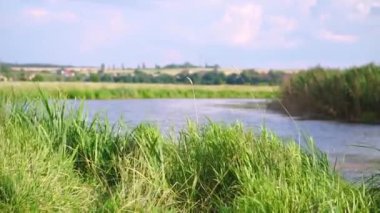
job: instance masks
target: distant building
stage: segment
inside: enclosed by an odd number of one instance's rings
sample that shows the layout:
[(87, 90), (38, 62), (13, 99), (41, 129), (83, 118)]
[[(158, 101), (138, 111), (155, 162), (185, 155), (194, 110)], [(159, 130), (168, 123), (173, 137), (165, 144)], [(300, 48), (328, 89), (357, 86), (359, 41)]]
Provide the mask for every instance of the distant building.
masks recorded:
[(74, 77), (75, 75), (75, 71), (71, 69), (65, 68), (61, 68), (63, 69), (59, 69), (57, 72), (57, 76), (58, 75), (66, 77)]

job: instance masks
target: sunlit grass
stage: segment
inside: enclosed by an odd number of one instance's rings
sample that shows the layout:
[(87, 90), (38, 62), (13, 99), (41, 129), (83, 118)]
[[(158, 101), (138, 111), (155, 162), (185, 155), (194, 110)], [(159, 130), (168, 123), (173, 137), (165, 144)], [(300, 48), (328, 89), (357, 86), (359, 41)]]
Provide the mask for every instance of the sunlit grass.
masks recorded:
[[(165, 84), (133, 84), (105, 83), (51, 82), (43, 82), (39, 83), (25, 82), (4, 82), (0, 84), (0, 96), (6, 96), (10, 94), (15, 94), (16, 96), (35, 97), (39, 97), (39, 89), (53, 97), (66, 97), (72, 99), (76, 98), (85, 99), (113, 99), (136, 98), (193, 98), (193, 91), (191, 85)], [(272, 98), (278, 96), (278, 86), (250, 86), (246, 85), (242, 86), (226, 85), (211, 86), (197, 85), (194, 87), (197, 98)]]
[(215, 211), (240, 212), (368, 212), (376, 210), (378, 203), (363, 185), (352, 185), (344, 180), (330, 168), (326, 155), (320, 152), (312, 145), (307, 149), (294, 142), (285, 143), (274, 134), (266, 130), (257, 135), (240, 124), (228, 125), (212, 123), (201, 126), (191, 122), (176, 136), (166, 136), (160, 133), (158, 128), (149, 124), (143, 124), (131, 129), (124, 127), (122, 123), (111, 126), (107, 121), (96, 118), (90, 121), (82, 110), (71, 110), (60, 102), (44, 99), (40, 101), (30, 101), (4, 102), (1, 108), (0, 128), (0, 211), (61, 211), (65, 212), (96, 211), (116, 212), (121, 211), (168, 212)]

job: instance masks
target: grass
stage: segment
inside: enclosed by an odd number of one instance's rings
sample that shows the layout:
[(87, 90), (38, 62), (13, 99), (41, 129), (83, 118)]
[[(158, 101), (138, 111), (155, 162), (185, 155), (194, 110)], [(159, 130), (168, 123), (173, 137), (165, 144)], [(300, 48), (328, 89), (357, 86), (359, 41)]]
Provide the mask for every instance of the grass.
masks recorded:
[[(191, 85), (157, 84), (129, 84), (107, 83), (82, 83), (60, 82), (43, 82), (39, 83), (25, 82), (2, 82), (0, 85), (0, 96), (6, 96), (10, 94), (21, 97), (39, 97), (39, 88), (51, 97), (66, 97), (70, 99), (118, 99), (141, 98), (193, 98), (193, 89)], [(274, 86), (234, 86), (230, 85), (210, 86), (200, 86), (196, 85), (194, 89), (197, 98), (272, 98), (278, 96), (278, 87)]]
[(121, 123), (112, 126), (106, 121), (96, 118), (89, 120), (81, 109), (74, 110), (58, 101), (44, 99), (40, 100), (13, 101), (5, 98), (0, 108), (0, 212), (48, 211), (79, 212), (85, 211), (102, 212), (145, 211), (150, 212), (254, 212), (370, 212), (379, 210), (379, 199), (363, 185), (353, 185), (347, 182), (330, 168), (326, 155), (320, 152), (311, 144), (304, 149), (294, 142), (285, 143), (274, 134), (264, 129), (258, 136), (240, 124), (228, 125), (212, 123), (202, 126), (191, 123), (176, 136), (163, 136), (158, 128), (148, 124), (142, 124), (133, 129), (128, 129)]
[(305, 115), (311, 117), (335, 119), (356, 122), (380, 122), (380, 66), (371, 64), (360, 67), (355, 67), (344, 70), (331, 70), (318, 67), (295, 75), (286, 83), (282, 86), (281, 95), (282, 101), (285, 106), (293, 114)]

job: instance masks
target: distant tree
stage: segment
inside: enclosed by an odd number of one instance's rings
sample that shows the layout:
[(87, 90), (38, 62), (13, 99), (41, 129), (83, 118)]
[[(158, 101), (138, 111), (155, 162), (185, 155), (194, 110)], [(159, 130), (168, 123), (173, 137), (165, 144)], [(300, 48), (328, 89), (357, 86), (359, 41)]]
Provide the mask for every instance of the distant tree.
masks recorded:
[(121, 82), (128, 83), (133, 82), (133, 76), (129, 74), (125, 75), (122, 75), (114, 77), (114, 81), (117, 82)]
[(9, 78), (12, 76), (12, 70), (9, 66), (2, 64), (0, 64), (0, 74), (1, 74), (6, 77)]
[(78, 74), (80, 73), (77, 74), (73, 77), (72, 78), (73, 81), (84, 81), (86, 77), (85, 74)]
[(157, 76), (156, 76), (153, 81), (155, 83), (176, 83), (176, 77), (168, 74), (161, 74)]
[(135, 70), (134, 74), (134, 78), (133, 82), (140, 83), (151, 83), (153, 80), (153, 76), (144, 72), (140, 70)]
[(205, 72), (202, 76), (201, 84), (220, 84), (225, 83), (225, 74), (221, 72), (213, 71), (208, 71), (210, 72)]
[(103, 74), (102, 76), (101, 74), (100, 81), (105, 82), (113, 82), (114, 80), (112, 75), (108, 74)]
[(229, 75), (226, 78), (226, 83), (229, 84), (242, 84), (242, 80), (239, 74), (233, 73)]
[(99, 82), (100, 80), (100, 78), (98, 74), (92, 73), (91, 73), (89, 77), (89, 81), (94, 82)]
[(23, 81), (27, 81), (28, 79), (27, 78), (26, 71), (25, 73), (24, 69), (21, 69), (18, 80)]
[(250, 70), (243, 70), (240, 75), (244, 84), (257, 84), (261, 81), (261, 77), (260, 74), (256, 71), (252, 69)]
[(103, 62), (100, 67), (99, 73), (104, 73), (105, 71), (105, 65)]
[(179, 68), (183, 68), (187, 69), (191, 68), (195, 68), (199, 67), (188, 62), (186, 62), (182, 64), (169, 64), (163, 67), (168, 69)]
[(287, 75), (285, 72), (280, 71), (276, 71), (270, 70), (267, 75), (268, 75), (270, 85), (271, 84), (280, 84), (284, 79)]
[(40, 82), (45, 80), (44, 76), (40, 74), (36, 74), (33, 78), (32, 81), (39, 82)]
[[(189, 76), (192, 80), (194, 84), (201, 84), (202, 82), (202, 74), (200, 73), (194, 73)], [(185, 82), (185, 83), (189, 83), (188, 79), (186, 77)]]
[(182, 71), (175, 76), (177, 84), (178, 83), (188, 83), (187, 77), (191, 76), (190, 75), (188, 70), (184, 70)]

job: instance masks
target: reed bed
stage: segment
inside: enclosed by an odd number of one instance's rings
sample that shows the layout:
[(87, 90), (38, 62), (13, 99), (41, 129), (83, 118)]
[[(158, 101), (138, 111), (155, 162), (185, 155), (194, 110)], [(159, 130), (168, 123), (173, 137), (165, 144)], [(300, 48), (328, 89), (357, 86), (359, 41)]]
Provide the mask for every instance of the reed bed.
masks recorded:
[(338, 70), (324, 69), (320, 67), (311, 69), (293, 76), (290, 80), (283, 85), (281, 91), (281, 99), (286, 108), (293, 114), (309, 117), (335, 119), (356, 122), (380, 122), (380, 66), (373, 64), (363, 66), (350, 68), (346, 70)]
[[(50, 82), (33, 83), (31, 82), (2, 82), (0, 85), (0, 96), (7, 96), (10, 94), (21, 97), (40, 97), (40, 90), (49, 95), (49, 97), (63, 97), (71, 99), (122, 99), (145, 98), (193, 98), (193, 89), (192, 85), (164, 84), (133, 84), (111, 83), (106, 83)], [(197, 85), (194, 88), (198, 98), (270, 98), (277, 97), (279, 92), (278, 87), (274, 86), (246, 86), (224, 85), (213, 86)]]
[(161, 134), (158, 128), (149, 124), (142, 124), (132, 129), (127, 128), (121, 123), (111, 125), (105, 120), (101, 120), (97, 117), (90, 121), (82, 109), (73, 109), (59, 101), (46, 98), (26, 101), (3, 99), (0, 110), (0, 212), (27, 212), (32, 211), (61, 212), (122, 212), (126, 211), (163, 212), (330, 212), (370, 212), (379, 210), (379, 201), (365, 185), (354, 185), (347, 182), (330, 168), (326, 155), (318, 151), (311, 143), (307, 146), (302, 146), (292, 141), (285, 142), (274, 134), (264, 129), (258, 134), (246, 129), (240, 124), (228, 125), (211, 123), (201, 126), (191, 122), (177, 135), (168, 136)]

